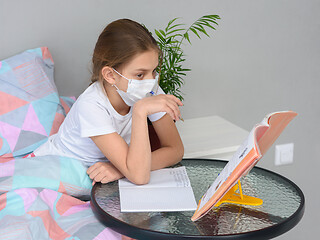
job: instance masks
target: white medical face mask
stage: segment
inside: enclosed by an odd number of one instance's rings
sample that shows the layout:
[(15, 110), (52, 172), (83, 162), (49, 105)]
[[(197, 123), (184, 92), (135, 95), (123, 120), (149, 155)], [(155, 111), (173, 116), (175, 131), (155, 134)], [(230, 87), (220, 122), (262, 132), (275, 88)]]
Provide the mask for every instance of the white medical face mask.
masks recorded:
[(116, 85), (112, 85), (116, 87), (117, 91), (123, 100), (128, 106), (132, 106), (138, 101), (145, 97), (153, 95), (157, 92), (158, 84), (158, 73), (155, 78), (156, 79), (137, 80), (133, 79), (129, 79), (120, 74), (119, 72), (114, 69), (113, 70), (119, 75), (127, 80), (128, 80), (128, 87), (126, 92), (120, 90)]

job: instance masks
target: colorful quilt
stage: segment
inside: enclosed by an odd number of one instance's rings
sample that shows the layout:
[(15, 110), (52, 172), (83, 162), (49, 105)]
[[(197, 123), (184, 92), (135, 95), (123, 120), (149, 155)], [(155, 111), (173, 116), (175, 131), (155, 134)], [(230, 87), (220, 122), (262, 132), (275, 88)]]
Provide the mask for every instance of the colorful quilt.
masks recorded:
[(0, 239), (4, 240), (39, 239), (43, 240), (48, 239), (60, 240), (65, 239), (69, 240), (74, 239), (105, 239), (112, 240), (121, 239), (121, 235), (107, 228), (96, 219), (91, 209), (89, 201), (82, 201), (72, 196), (86, 196), (90, 193), (92, 182), (86, 173), (86, 168), (79, 160), (64, 157), (54, 156), (41, 156), (43, 157), (23, 158), (13, 158), (9, 160), (0, 162)]

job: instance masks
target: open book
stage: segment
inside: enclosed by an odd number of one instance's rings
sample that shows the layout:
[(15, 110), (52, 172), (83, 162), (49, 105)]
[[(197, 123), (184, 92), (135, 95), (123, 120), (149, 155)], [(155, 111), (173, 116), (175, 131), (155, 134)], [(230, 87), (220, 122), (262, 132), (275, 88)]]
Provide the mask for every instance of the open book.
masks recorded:
[(271, 146), (291, 120), (298, 114), (292, 111), (285, 111), (283, 112), (278, 112), (272, 113), (266, 116), (261, 123), (257, 124), (252, 130), (247, 138), (223, 169), (210, 187), (200, 200), (197, 209), (190, 220), (195, 221), (202, 217), (214, 207), (218, 202), (237, 182), (240, 178), (248, 173), (261, 158)]
[(171, 168), (167, 168), (154, 171), (151, 172), (150, 181), (148, 184), (142, 185), (136, 185), (125, 179), (120, 179), (119, 182), (120, 202), (121, 212), (158, 212), (181, 211), (192, 211), (196, 210), (197, 205), (191, 185), (185, 167)]

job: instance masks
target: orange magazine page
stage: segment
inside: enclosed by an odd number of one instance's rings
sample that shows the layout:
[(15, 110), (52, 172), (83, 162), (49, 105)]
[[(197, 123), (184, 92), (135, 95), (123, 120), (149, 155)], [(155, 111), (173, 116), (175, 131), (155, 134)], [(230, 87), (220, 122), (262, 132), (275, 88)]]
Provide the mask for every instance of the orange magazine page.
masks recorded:
[(298, 114), (292, 111), (284, 111), (282, 112), (277, 112), (269, 114), (258, 124), (252, 129), (248, 137), (238, 149), (231, 159), (220, 173), (208, 190), (202, 197), (199, 202), (197, 209), (190, 220), (195, 221), (202, 217), (213, 208), (218, 201), (236, 184), (239, 179), (250, 171), (271, 146), (291, 120)]

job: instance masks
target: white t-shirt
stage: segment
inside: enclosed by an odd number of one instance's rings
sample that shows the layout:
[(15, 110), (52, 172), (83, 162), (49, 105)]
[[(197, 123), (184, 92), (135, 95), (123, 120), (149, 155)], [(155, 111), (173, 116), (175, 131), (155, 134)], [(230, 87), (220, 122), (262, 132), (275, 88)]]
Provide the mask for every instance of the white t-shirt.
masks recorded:
[[(58, 155), (81, 159), (88, 167), (99, 161), (107, 161), (107, 159), (104, 155), (91, 139), (90, 137), (117, 132), (126, 142), (129, 146), (131, 137), (132, 113), (132, 109), (131, 107), (129, 113), (123, 116), (117, 112), (109, 101), (104, 89), (99, 82), (95, 82), (84, 91), (73, 105), (59, 129), (58, 133), (49, 137), (47, 142), (42, 145), (34, 151), (35, 156), (52, 155)], [(160, 112), (148, 116), (150, 121), (157, 121), (165, 115), (165, 112)], [(156, 94), (162, 94), (164, 93), (160, 87)]]

